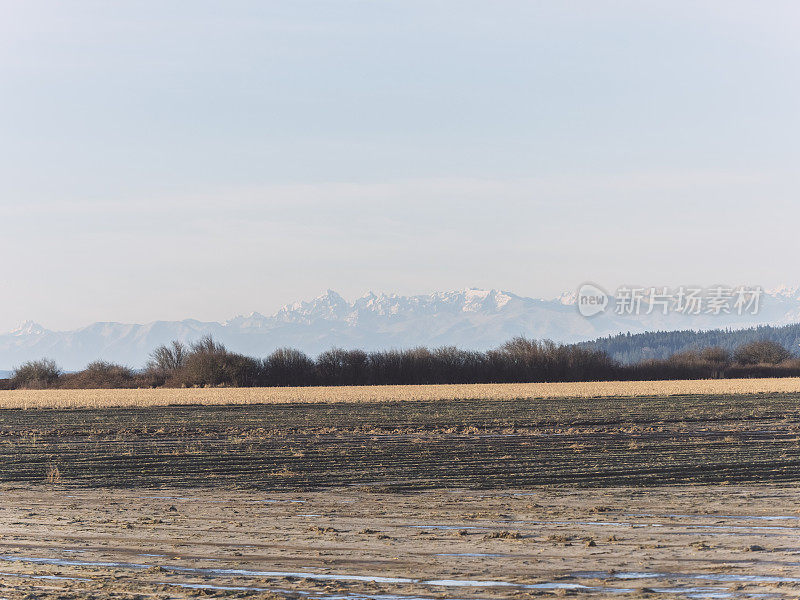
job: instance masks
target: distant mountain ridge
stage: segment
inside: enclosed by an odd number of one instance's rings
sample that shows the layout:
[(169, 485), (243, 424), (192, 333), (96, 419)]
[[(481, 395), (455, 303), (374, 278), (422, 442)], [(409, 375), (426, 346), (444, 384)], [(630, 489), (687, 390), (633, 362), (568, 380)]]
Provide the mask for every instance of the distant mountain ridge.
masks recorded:
[(762, 310), (756, 315), (685, 315), (681, 314), (619, 315), (611, 311), (589, 318), (582, 317), (575, 307), (575, 293), (566, 293), (554, 299), (547, 300), (524, 297), (509, 292), (474, 288), (414, 296), (368, 293), (350, 303), (332, 289), (314, 299), (286, 305), (269, 317), (256, 312), (221, 322), (205, 322), (192, 319), (135, 324), (100, 322), (72, 331), (52, 331), (30, 320), (10, 333), (0, 334), (0, 369), (9, 369), (25, 361), (46, 356), (54, 359), (65, 369), (80, 369), (92, 360), (102, 359), (137, 367), (143, 366), (152, 348), (174, 339), (188, 342), (210, 334), (233, 350), (254, 356), (264, 356), (279, 347), (290, 346), (313, 355), (332, 347), (376, 349), (453, 345), (468, 349), (483, 350), (497, 346), (517, 335), (566, 343), (583, 342), (623, 332), (636, 333), (679, 330), (742, 329), (759, 325), (784, 325), (800, 322), (800, 287), (782, 286), (764, 295)]

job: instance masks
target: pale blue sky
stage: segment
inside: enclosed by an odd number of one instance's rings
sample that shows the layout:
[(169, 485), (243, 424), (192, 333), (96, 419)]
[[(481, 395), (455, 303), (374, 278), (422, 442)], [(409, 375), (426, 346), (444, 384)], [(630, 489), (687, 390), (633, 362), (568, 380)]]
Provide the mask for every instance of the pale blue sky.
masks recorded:
[(0, 332), (32, 318), (51, 328), (71, 328), (97, 320), (222, 319), (254, 310), (266, 312), (333, 287), (349, 298), (371, 290), (411, 294), (472, 286), (493, 287), (545, 298), (590, 279), (604, 285), (761, 284), (798, 281), (800, 85), (800, 5), (796, 2), (491, 1), (199, 0), (0, 1), (0, 254)]

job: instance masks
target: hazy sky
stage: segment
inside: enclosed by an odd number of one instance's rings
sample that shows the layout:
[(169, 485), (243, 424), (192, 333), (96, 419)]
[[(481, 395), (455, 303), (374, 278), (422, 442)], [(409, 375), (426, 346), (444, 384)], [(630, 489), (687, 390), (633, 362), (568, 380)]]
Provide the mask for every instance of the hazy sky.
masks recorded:
[(351, 298), (370, 290), (411, 294), (481, 285), (547, 298), (590, 279), (604, 285), (759, 284), (800, 283), (797, 267), (800, 227), (800, 5), (795, 1), (655, 1), (285, 0), (0, 1), (0, 332), (31, 318), (51, 328), (73, 328), (96, 320), (223, 319), (254, 310), (270, 313), (286, 302), (313, 297), (330, 287)]

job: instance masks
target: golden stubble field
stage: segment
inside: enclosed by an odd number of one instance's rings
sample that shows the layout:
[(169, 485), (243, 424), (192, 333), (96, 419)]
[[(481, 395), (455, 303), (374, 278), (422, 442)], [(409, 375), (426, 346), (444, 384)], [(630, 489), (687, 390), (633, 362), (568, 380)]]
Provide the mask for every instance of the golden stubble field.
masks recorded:
[(377, 403), (391, 401), (424, 401), (474, 399), (500, 400), (550, 398), (635, 397), (662, 396), (783, 393), (800, 393), (800, 378), (765, 378), (753, 379), (600, 382), (504, 384), (410, 385), (317, 387), (245, 388), (127, 389), (103, 390), (24, 390), (0, 391), (0, 409), (145, 407), (149, 406), (299, 403), (350, 403), (354, 402)]

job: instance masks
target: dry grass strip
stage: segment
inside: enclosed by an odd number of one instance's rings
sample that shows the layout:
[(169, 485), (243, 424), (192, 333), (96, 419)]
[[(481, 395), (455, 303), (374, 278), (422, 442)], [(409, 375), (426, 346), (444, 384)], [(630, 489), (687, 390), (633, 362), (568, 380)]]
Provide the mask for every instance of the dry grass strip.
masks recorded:
[(772, 378), (766, 379), (687, 380), (665, 381), (546, 383), (512, 384), (418, 385), (382, 386), (251, 388), (221, 388), (98, 390), (26, 390), (0, 391), (0, 409), (138, 407), (195, 404), (211, 405), (277, 403), (421, 401), (471, 399), (499, 400), (524, 398), (617, 397), (778, 393), (800, 393), (800, 378)]

